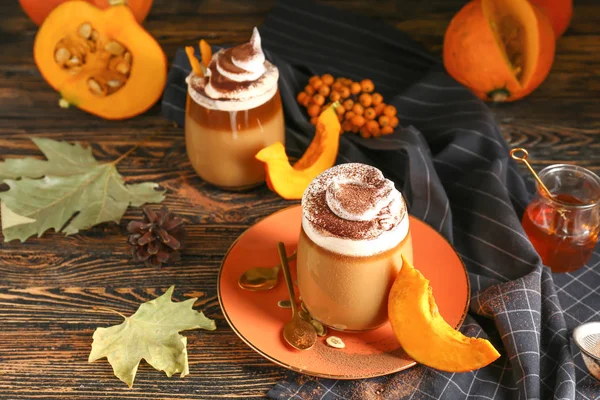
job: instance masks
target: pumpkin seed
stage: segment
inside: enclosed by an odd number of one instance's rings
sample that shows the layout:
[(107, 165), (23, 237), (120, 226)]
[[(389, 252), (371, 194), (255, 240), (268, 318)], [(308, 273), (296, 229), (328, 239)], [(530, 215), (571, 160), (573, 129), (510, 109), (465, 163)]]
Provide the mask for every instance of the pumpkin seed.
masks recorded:
[(125, 52), (125, 48), (120, 44), (114, 40), (107, 43), (104, 48), (105, 50), (113, 55), (117, 56), (121, 56)]
[(117, 79), (107, 80), (107, 85), (111, 88), (119, 88), (121, 85), (122, 87), (123, 82)]
[(78, 33), (82, 38), (87, 39), (91, 36), (92, 32), (92, 28), (90, 24), (88, 23), (83, 23), (78, 29)]
[(326, 338), (326, 343), (331, 347), (340, 349), (345, 348), (345, 344), (342, 340), (341, 338), (334, 336), (330, 336)]
[(128, 63), (130, 64), (132, 60), (132, 57), (130, 52), (126, 52), (123, 56), (123, 60)]
[(88, 86), (91, 92), (95, 94), (100, 96), (104, 96), (106, 93), (105, 91), (97, 81), (92, 78), (91, 77), (88, 81)]
[(67, 66), (77, 66), (81, 65), (81, 60), (76, 56), (75, 56), (71, 58), (66, 62)]
[(122, 63), (117, 64), (116, 68), (115, 68), (117, 72), (122, 73), (120, 74), (126, 75), (129, 73), (130, 69), (130, 65), (124, 62), (120, 62)]
[(97, 41), (97, 40), (99, 36), (99, 35), (98, 31), (94, 30), (92, 30), (90, 37), (91, 40), (93, 41)]
[(313, 326), (315, 328), (316, 332), (319, 337), (322, 337), (327, 335), (327, 328), (320, 323), (319, 321), (312, 319), (310, 322)]
[(59, 64), (63, 65), (70, 57), (71, 55), (69, 51), (65, 48), (61, 47), (62, 48), (58, 48), (55, 52), (55, 61)]

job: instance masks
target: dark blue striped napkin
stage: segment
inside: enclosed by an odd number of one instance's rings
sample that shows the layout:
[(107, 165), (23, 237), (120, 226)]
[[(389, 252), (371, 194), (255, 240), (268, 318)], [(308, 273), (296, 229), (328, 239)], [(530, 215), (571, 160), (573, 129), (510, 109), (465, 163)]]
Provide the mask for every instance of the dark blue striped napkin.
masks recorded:
[[(285, 110), (288, 154), (300, 156), (312, 138), (313, 130), (304, 111), (294, 99), (311, 74), (329, 73), (354, 79), (371, 78), (386, 100), (397, 107), (402, 129), (389, 136), (366, 140), (357, 135), (346, 134), (341, 137), (338, 163), (361, 162), (376, 166), (401, 189), (408, 201), (411, 213), (437, 229), (454, 245), (468, 268), (472, 290), (470, 313), (461, 329), (468, 336), (487, 336), (503, 355), (489, 367), (466, 373), (444, 373), (420, 365), (393, 375), (361, 381), (340, 381), (306, 377), (290, 371), (267, 395), (275, 399), (453, 399), (600, 399), (600, 384), (589, 375), (570, 337), (573, 328), (583, 322), (600, 319), (600, 255), (596, 252), (588, 265), (573, 273), (554, 275), (544, 266), (522, 230), (520, 218), (530, 198), (533, 186), (525, 184), (514, 162), (509, 158), (507, 146), (487, 106), (447, 75), (439, 62), (403, 33), (381, 22), (307, 2), (279, 1), (260, 28), (267, 57), (278, 66), (281, 74), (280, 88)], [(163, 113), (168, 118), (183, 125), (186, 87), (183, 79), (191, 69), (181, 49), (170, 72), (168, 86), (163, 99)]]

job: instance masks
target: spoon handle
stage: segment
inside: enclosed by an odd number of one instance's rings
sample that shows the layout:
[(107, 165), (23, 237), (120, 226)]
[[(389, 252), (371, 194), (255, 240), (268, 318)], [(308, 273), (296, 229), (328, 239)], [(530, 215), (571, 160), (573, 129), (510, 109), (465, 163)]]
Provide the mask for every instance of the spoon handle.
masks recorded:
[(297, 312), (297, 307), (295, 299), (295, 294), (291, 275), (287, 258), (285, 246), (283, 242), (278, 242), (278, 250), (281, 262), (283, 269), (285, 279), (288, 289), (293, 316), (295, 316)]

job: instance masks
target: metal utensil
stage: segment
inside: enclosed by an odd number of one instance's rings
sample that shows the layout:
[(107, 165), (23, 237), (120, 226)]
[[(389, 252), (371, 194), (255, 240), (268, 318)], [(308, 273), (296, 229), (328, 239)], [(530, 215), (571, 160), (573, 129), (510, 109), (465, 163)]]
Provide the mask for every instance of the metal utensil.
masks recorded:
[[(523, 148), (515, 148), (510, 151), (510, 155), (514, 160), (518, 161), (523, 162), (532, 174), (538, 183), (545, 193), (551, 200), (555, 198), (539, 177), (535, 171), (527, 160), (528, 156), (528, 151)], [(518, 151), (519, 152), (523, 153), (522, 157), (517, 155)]]
[(600, 322), (589, 322), (576, 327), (573, 332), (573, 338), (576, 345), (581, 350), (581, 354), (585, 364), (589, 371), (595, 378), (600, 380)]
[[(269, 290), (276, 286), (278, 282), (278, 276), (281, 266), (281, 262), (274, 267), (260, 267), (250, 268), (241, 275), (238, 280), (238, 285), (243, 289), (251, 291), (258, 291)], [(293, 260), (297, 257), (295, 251), (286, 259), (289, 261)]]
[(299, 350), (309, 350), (316, 342), (317, 338), (317, 334), (313, 325), (301, 318), (298, 312), (292, 280), (285, 248), (284, 243), (278, 242), (278, 250), (282, 265), (285, 279), (287, 285), (292, 307), (292, 320), (284, 325), (283, 330), (283, 337), (289, 345)]

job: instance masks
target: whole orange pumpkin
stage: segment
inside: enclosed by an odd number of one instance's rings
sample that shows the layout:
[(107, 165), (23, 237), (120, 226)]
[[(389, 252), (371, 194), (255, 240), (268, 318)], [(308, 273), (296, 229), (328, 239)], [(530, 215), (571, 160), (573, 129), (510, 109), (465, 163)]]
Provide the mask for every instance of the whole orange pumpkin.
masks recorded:
[[(70, 0), (19, 0), (21, 7), (32, 21), (38, 25), (41, 25), (42, 23), (52, 10), (62, 3)], [(152, 0), (122, 0), (119, 2), (125, 4), (130, 8), (136, 19), (140, 24), (144, 21), (149, 12), (152, 5)], [(84, 0), (90, 3), (101, 9), (104, 9), (111, 6), (111, 4), (119, 1), (103, 0)]]
[(555, 50), (555, 37), (550, 22), (543, 12), (526, 0), (473, 0), (465, 5), (453, 18), (445, 34), (443, 52), (444, 64), (448, 73), (461, 83), (469, 88), (479, 97), (487, 101), (514, 101), (527, 95), (540, 85), (549, 73), (553, 62)]
[(530, 0), (545, 12), (551, 22), (556, 38), (558, 38), (563, 35), (570, 23), (573, 12), (573, 0)]

